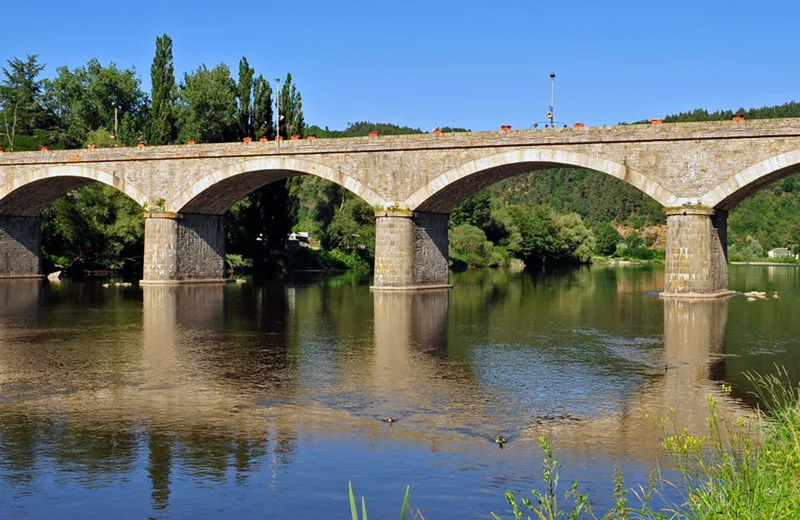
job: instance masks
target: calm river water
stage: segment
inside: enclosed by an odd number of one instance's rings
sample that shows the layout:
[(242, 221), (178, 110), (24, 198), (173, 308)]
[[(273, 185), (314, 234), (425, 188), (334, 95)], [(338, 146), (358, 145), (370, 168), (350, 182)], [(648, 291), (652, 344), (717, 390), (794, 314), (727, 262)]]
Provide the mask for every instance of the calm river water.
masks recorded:
[[(485, 270), (452, 275), (453, 291), (410, 294), (372, 293), (369, 278), (355, 273), (330, 278), (255, 285), (106, 288), (94, 283), (0, 282), (0, 518), (349, 518), (347, 483), (352, 480), (356, 495), (366, 495), (370, 518), (397, 518), (406, 484), (411, 485), (411, 502), (427, 519), (484, 518), (506, 509), (502, 491), (528, 489), (541, 478), (538, 435), (549, 436), (567, 479), (578, 478), (599, 511), (609, 504), (613, 467), (620, 464), (630, 486), (645, 480), (660, 454), (659, 433), (644, 416), (648, 409), (664, 417), (670, 405), (678, 406), (680, 420), (696, 431), (704, 428), (706, 394), (716, 394), (726, 414), (748, 413), (751, 400), (743, 370), (773, 371), (773, 363), (783, 364), (796, 379), (800, 374), (800, 271), (793, 267), (731, 267), (732, 289), (779, 291), (782, 298), (748, 303), (743, 296), (708, 302), (664, 301), (653, 293), (663, 286), (663, 271), (654, 267), (596, 268), (538, 274)], [(511, 440), (503, 450), (491, 441), (499, 433)], [(732, 396), (721, 396), (722, 381), (734, 386)], [(382, 421), (387, 415), (399, 420), (391, 426)]]

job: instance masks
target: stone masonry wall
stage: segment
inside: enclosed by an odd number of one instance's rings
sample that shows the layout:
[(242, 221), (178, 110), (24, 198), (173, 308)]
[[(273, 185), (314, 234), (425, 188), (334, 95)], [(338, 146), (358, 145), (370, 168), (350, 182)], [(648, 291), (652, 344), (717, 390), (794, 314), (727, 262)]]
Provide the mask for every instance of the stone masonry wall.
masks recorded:
[[(336, 182), (366, 200), (378, 210), (402, 210), (446, 213), (442, 200), (426, 203), (431, 197), (458, 200), (442, 190), (452, 183), (467, 183), (455, 193), (463, 197), (485, 184), (480, 179), (490, 175), (492, 180), (546, 166), (568, 165), (599, 170), (634, 185), (669, 208), (688, 204), (727, 208), (751, 191), (800, 169), (800, 118), (786, 119), (547, 129), (393, 136), (256, 143), (229, 143), (65, 151), (0, 153), (0, 214), (18, 215), (18, 208), (29, 206), (44, 207), (71, 187), (64, 184), (49, 190), (51, 183), (66, 177), (99, 181), (116, 187), (144, 205), (184, 213), (189, 202), (201, 193), (210, 206), (228, 191), (236, 191), (282, 175), (310, 174)], [(191, 213), (220, 213), (218, 208), (192, 205)], [(37, 186), (30, 193), (23, 188), (33, 184)]]
[(34, 277), (41, 276), (42, 272), (41, 261), (41, 217), (0, 216), (0, 278)]
[(727, 220), (721, 217), (715, 222), (713, 211), (698, 209), (672, 209), (667, 211), (667, 245), (665, 261), (665, 295), (713, 295), (727, 290), (727, 265), (726, 258), (727, 252), (726, 233), (720, 233), (715, 224), (720, 225)]
[(413, 241), (414, 255), (413, 281), (414, 285), (435, 285), (448, 284), (449, 278), (449, 242), (448, 229), (449, 215), (432, 213), (414, 213)]
[(177, 280), (178, 267), (177, 262), (177, 253), (176, 249), (177, 243), (178, 222), (175, 215), (167, 214), (151, 214), (145, 217), (145, 243), (143, 264), (143, 282), (153, 282)]
[(180, 280), (218, 280), (224, 278), (225, 248), (226, 234), (224, 217), (213, 215), (191, 214), (184, 214), (177, 229), (177, 256), (178, 276)]
[(146, 215), (145, 224), (144, 283), (173, 282), (197, 280), (220, 280), (224, 278), (225, 232), (224, 218), (214, 215), (151, 213)]
[(425, 286), (439, 286), (448, 284), (449, 269), (448, 240), (448, 215), (424, 213), (416, 213), (412, 215), (394, 215), (378, 214), (376, 221), (375, 288), (405, 288)]
[(413, 220), (409, 217), (385, 216), (379, 215), (376, 218), (376, 232), (374, 278), (374, 287), (406, 287), (413, 285)]

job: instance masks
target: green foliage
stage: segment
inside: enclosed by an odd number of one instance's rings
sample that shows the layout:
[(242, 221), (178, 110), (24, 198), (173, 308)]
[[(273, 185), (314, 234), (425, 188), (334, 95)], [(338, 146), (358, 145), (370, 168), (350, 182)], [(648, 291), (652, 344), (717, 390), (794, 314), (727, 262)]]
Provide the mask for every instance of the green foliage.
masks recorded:
[[(37, 55), (28, 55), (24, 61), (16, 58), (7, 61), (9, 68), (3, 67), (4, 80), (0, 87), (0, 113), (7, 147), (11, 151), (15, 150), (16, 140), (17, 135), (31, 135), (45, 123), (46, 114), (42, 107), (43, 86), (41, 81), (37, 79), (45, 67), (37, 62)], [(16, 148), (18, 151), (25, 148)]]
[[(348, 481), (350, 511), (352, 520), (359, 520), (359, 516), (357, 504), (352, 487), (352, 483)], [(408, 512), (411, 511), (409, 504), (410, 486), (407, 486), (401, 508), (400, 516), (400, 520), (405, 520)], [(361, 520), (368, 520), (365, 499), (362, 495), (361, 502)], [(415, 514), (412, 510), (412, 518), (418, 518), (422, 519), (422, 515), (417, 511)]]
[(388, 123), (374, 123), (363, 121), (362, 122), (348, 123), (348, 127), (344, 130), (331, 130), (326, 127), (324, 129), (316, 125), (310, 126), (307, 130), (307, 134), (313, 134), (320, 138), (368, 137), (369, 132), (376, 131), (381, 135), (400, 135), (423, 134), (421, 129), (404, 126), (400, 126)]
[(584, 264), (590, 262), (595, 248), (595, 240), (591, 232), (584, 224), (580, 216), (575, 213), (571, 213), (561, 216), (558, 220), (559, 239), (562, 241), (563, 254), (567, 257), (578, 263)]
[(144, 227), (142, 212), (138, 204), (112, 187), (101, 184), (93, 184), (58, 199), (43, 215), (43, 255), (45, 259), (64, 267), (118, 270), (141, 267), (143, 249)]
[(491, 187), (498, 205), (549, 205), (557, 214), (576, 213), (589, 223), (593, 224), (612, 220), (620, 224), (662, 224), (666, 221), (663, 208), (636, 188), (606, 174), (583, 169), (569, 168), (557, 168), (520, 175), (501, 182)]
[(325, 247), (359, 254), (362, 258), (371, 260), (374, 256), (375, 232), (375, 224), (374, 209), (361, 199), (353, 197), (346, 200), (339, 209), (337, 209), (328, 227), (324, 243)]
[(593, 227), (592, 231), (596, 242), (595, 250), (599, 255), (610, 256), (616, 252), (617, 244), (622, 241), (622, 237), (615, 227), (608, 221), (605, 221)]
[(150, 121), (151, 128), (149, 142), (153, 145), (163, 145), (173, 143), (177, 137), (175, 106), (177, 95), (177, 90), (174, 72), (172, 41), (168, 35), (164, 35), (156, 38), (156, 51), (151, 69), (151, 81), (152, 87)]
[(466, 199), (458, 206), (453, 211), (450, 216), (450, 227), (456, 227), (466, 223), (485, 231), (490, 227), (492, 219), (492, 200), (492, 192), (487, 188)]
[(535, 206), (511, 206), (508, 211), (522, 238), (517, 254), (527, 266), (557, 263), (589, 263), (595, 246), (594, 238), (578, 214), (569, 214), (558, 218), (549, 206), (537, 205)]
[(260, 138), (263, 136), (272, 137), (270, 130), (273, 124), (273, 106), (272, 89), (268, 81), (260, 74), (254, 81), (253, 90), (252, 124), (255, 132), (255, 137)]
[(53, 131), (53, 141), (56, 146), (63, 148), (81, 148), (87, 140), (89, 132), (102, 128), (113, 132), (115, 125), (115, 108), (117, 108), (119, 125), (117, 143), (135, 145), (143, 136), (147, 115), (144, 93), (140, 89), (140, 80), (134, 69), (120, 69), (112, 62), (106, 68), (96, 59), (92, 59), (84, 66), (71, 70), (67, 67), (58, 67), (56, 78), (44, 82), (46, 92), (45, 103), (46, 109), (56, 117), (57, 123)]
[(255, 84), (255, 69), (250, 67), (246, 58), (242, 57), (239, 64), (239, 79), (236, 88), (239, 112), (239, 137), (252, 137), (254, 133), (253, 124), (253, 120), (254, 112), (252, 103)]
[(301, 95), (296, 86), (293, 82), (291, 74), (287, 74), (280, 96), (279, 131), (284, 138), (288, 138), (292, 135), (298, 135), (302, 137), (305, 135), (305, 123), (302, 105), (302, 100)]
[(497, 247), (487, 239), (486, 235), (480, 228), (467, 224), (463, 224), (454, 228), (450, 232), (450, 253), (451, 261), (455, 264), (463, 263), (465, 265), (482, 267), (489, 266), (508, 265), (510, 258), (507, 252), (503, 248)]
[(191, 140), (202, 142), (231, 142), (238, 136), (239, 117), (236, 96), (236, 85), (230, 74), (229, 68), (224, 64), (220, 64), (210, 70), (203, 64), (197, 70), (186, 74), (181, 88), (178, 107), (179, 133), (181, 143)]
[(291, 269), (301, 271), (322, 271), (337, 270), (360, 269), (368, 269), (371, 267), (369, 262), (356, 252), (349, 252), (336, 249), (332, 250), (314, 249), (304, 247), (300, 247), (289, 256), (288, 261), (288, 265)]
[(249, 272), (253, 267), (253, 263), (252, 259), (248, 259), (244, 258), (240, 255), (236, 254), (226, 254), (226, 263), (233, 273), (241, 274)]
[(104, 128), (99, 128), (99, 129), (88, 132), (85, 144), (87, 145), (93, 145), (99, 148), (105, 148), (114, 146), (115, 142), (114, 136), (112, 132)]

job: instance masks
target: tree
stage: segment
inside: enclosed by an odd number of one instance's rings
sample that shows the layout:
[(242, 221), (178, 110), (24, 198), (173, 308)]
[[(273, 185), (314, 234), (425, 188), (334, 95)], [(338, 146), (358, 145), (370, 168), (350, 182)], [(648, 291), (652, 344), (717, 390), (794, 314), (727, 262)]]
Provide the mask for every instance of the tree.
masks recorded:
[(467, 224), (463, 224), (454, 228), (450, 232), (450, 248), (451, 258), (456, 262), (460, 261), (469, 266), (488, 266), (493, 264), (494, 258), (494, 245), (487, 238), (484, 232), (479, 228), (475, 226)]
[(151, 77), (152, 89), (151, 100), (152, 104), (150, 117), (151, 123), (150, 144), (157, 145), (169, 144), (175, 141), (177, 137), (177, 132), (175, 114), (175, 105), (177, 94), (173, 60), (172, 41), (168, 35), (156, 38), (156, 51), (151, 70)]
[(453, 228), (463, 224), (467, 224), (477, 227), (485, 232), (490, 228), (492, 218), (491, 211), (491, 202), (492, 194), (490, 188), (486, 188), (465, 200), (455, 208), (450, 217), (450, 224)]
[(558, 219), (559, 239), (562, 243), (564, 248), (564, 256), (570, 260), (579, 263), (590, 263), (595, 247), (595, 239), (591, 232), (584, 224), (580, 216), (575, 213), (570, 213), (562, 216)]
[(181, 141), (194, 140), (205, 142), (229, 142), (234, 140), (238, 133), (239, 116), (236, 95), (236, 84), (231, 77), (229, 68), (224, 64), (220, 64), (210, 70), (203, 64), (197, 70), (186, 74), (180, 89), (179, 119), (181, 124), (179, 135)]
[(239, 79), (236, 87), (239, 110), (239, 137), (253, 137), (253, 118), (254, 112), (252, 104), (254, 87), (254, 80), (255, 70), (249, 66), (247, 59), (244, 57), (240, 60), (239, 67)]
[(563, 248), (558, 237), (558, 229), (554, 213), (549, 206), (538, 205), (534, 206), (512, 206), (509, 210), (510, 215), (521, 235), (521, 243), (519, 249), (520, 256), (527, 266), (551, 263), (561, 257)]
[(254, 80), (253, 95), (253, 107), (252, 111), (253, 115), (252, 119), (255, 130), (256, 137), (266, 136), (271, 137), (270, 130), (273, 124), (274, 111), (273, 110), (273, 92), (269, 82), (264, 79), (261, 74)]
[(103, 128), (113, 132), (115, 125), (115, 107), (120, 117), (119, 133), (116, 137), (117, 143), (134, 144), (141, 138), (146, 121), (146, 98), (140, 88), (141, 81), (134, 69), (120, 69), (112, 62), (106, 67), (102, 66), (98, 60), (92, 59), (83, 67), (78, 67), (72, 70), (66, 67), (58, 67), (56, 77), (51, 81), (45, 81), (46, 97), (45, 103), (58, 119), (57, 140), (58, 145), (64, 148), (81, 148), (86, 144), (88, 133)]
[(608, 256), (613, 255), (616, 250), (617, 245), (622, 239), (621, 235), (613, 225), (608, 221), (604, 221), (593, 228), (593, 232), (596, 242), (596, 252), (601, 255)]
[(3, 67), (4, 80), (0, 87), (0, 109), (2, 113), (2, 121), (9, 150), (13, 151), (17, 134), (31, 135), (41, 122), (44, 112), (42, 105), (42, 83), (37, 79), (40, 73), (44, 70), (45, 66), (37, 63), (38, 55), (28, 55), (25, 61), (16, 58), (7, 61), (9, 68)]
[(82, 189), (74, 191), (60, 198), (44, 212), (42, 234), (44, 259), (60, 266), (73, 270), (85, 268), (122, 269), (141, 268), (144, 236), (144, 221), (141, 208), (137, 203), (114, 188), (100, 183), (94, 183)]
[(302, 98), (300, 93), (293, 82), (291, 74), (289, 72), (282, 88), (280, 100), (279, 128), (282, 136), (286, 138), (292, 135), (298, 135), (303, 136), (305, 131), (305, 124), (302, 106)]
[(330, 248), (359, 253), (364, 259), (371, 259), (374, 254), (375, 228), (374, 209), (360, 198), (351, 197), (336, 212), (328, 227), (327, 234), (327, 241)]

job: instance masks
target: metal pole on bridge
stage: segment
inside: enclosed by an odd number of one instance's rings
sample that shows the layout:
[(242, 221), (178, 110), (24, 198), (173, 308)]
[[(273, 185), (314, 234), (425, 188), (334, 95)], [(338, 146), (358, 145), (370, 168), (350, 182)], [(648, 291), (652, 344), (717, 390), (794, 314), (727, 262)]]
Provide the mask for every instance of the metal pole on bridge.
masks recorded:
[(553, 127), (554, 117), (554, 93), (555, 73), (551, 72), (550, 74), (551, 82), (551, 103), (549, 109), (549, 114), (551, 127)]

